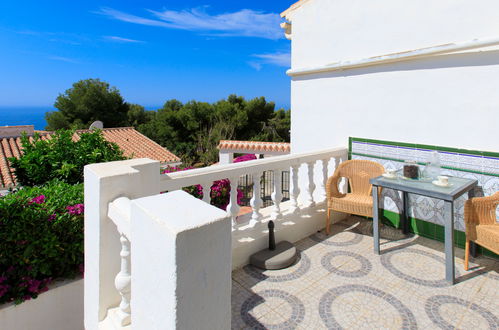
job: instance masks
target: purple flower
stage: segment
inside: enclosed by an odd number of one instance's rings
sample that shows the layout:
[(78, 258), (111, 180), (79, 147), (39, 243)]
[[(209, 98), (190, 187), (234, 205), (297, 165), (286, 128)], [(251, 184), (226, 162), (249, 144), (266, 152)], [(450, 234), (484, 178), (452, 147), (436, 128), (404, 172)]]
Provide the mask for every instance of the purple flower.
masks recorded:
[(56, 218), (56, 214), (55, 213), (51, 215), (50, 215), (48, 219), (49, 222), (51, 222), (55, 220)]
[(245, 154), (245, 155), (234, 158), (233, 163), (237, 163), (246, 161), (258, 159), (257, 158), (254, 154)]
[(7, 292), (10, 287), (9, 285), (0, 285), (0, 298), (7, 293)]
[(40, 195), (36, 197), (31, 200), (28, 204), (41, 204), (45, 203), (45, 197), (44, 195)]
[(77, 204), (73, 206), (67, 206), (66, 208), (69, 214), (74, 215), (80, 215), (84, 213), (84, 204)]
[(41, 283), (42, 285), (42, 281), (34, 279), (32, 279), (28, 281), (28, 291), (33, 293), (37, 293), (39, 291), (39, 287)]

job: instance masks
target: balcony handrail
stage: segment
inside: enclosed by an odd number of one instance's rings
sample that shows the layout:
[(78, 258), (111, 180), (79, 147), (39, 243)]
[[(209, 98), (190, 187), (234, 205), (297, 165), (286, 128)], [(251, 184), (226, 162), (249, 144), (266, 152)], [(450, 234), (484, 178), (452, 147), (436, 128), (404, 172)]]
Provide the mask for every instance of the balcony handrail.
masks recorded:
[(274, 170), (282, 170), (286, 168), (324, 159), (344, 156), (348, 149), (344, 147), (337, 147), (319, 151), (278, 156), (245, 162), (212, 166), (208, 167), (177, 172), (161, 175), (160, 184), (161, 191), (170, 191), (193, 185), (205, 183), (223, 179), (238, 177), (263, 171)]

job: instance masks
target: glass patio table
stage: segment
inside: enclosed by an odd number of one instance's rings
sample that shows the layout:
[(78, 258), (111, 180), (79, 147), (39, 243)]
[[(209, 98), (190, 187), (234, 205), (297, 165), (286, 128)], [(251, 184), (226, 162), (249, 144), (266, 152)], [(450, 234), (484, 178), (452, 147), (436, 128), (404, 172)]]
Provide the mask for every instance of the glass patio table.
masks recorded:
[(477, 180), (453, 177), (449, 177), (450, 187), (443, 187), (437, 186), (430, 182), (406, 179), (399, 177), (391, 179), (380, 176), (369, 180), (373, 187), (372, 193), (373, 197), (373, 222), (374, 252), (379, 255), (380, 254), (379, 233), (379, 215), (378, 192), (379, 188), (388, 188), (400, 191), (402, 192), (402, 200), (403, 210), (401, 210), (402, 230), (406, 235), (409, 231), (408, 210), (408, 194), (415, 194), (443, 200), (444, 202), (445, 247), (446, 279), (450, 284), (454, 284), (455, 280), (454, 253), (454, 201), (467, 192), (469, 198), (473, 197), (474, 189), (477, 184)]

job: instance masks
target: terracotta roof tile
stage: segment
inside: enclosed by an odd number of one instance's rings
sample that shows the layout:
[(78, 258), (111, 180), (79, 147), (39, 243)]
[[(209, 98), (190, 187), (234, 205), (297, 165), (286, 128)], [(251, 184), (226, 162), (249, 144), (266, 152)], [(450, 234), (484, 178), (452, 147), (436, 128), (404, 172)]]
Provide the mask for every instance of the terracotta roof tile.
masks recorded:
[(290, 153), (291, 147), (290, 143), (280, 142), (269, 142), (247, 141), (239, 141), (225, 140), (221, 140), (218, 146), (218, 150), (230, 150), (247, 151), (251, 151), (256, 153), (275, 152), (284, 153), (282, 154)]
[[(148, 158), (157, 160), (163, 163), (179, 163), (181, 159), (166, 149), (137, 131), (132, 127), (125, 127), (123, 128), (106, 128), (102, 130), (102, 134), (107, 141), (116, 143), (123, 151), (125, 156), (131, 158)], [(7, 137), (5, 138), (0, 138), (0, 188), (7, 188), (15, 186), (16, 182), (13, 170), (10, 166), (8, 158), (13, 157), (19, 158), (22, 152), (21, 137)], [(40, 132), (41, 140), (49, 140), (54, 132)], [(79, 134), (91, 131), (89, 130), (78, 130), (73, 137), (75, 141), (79, 139)], [(32, 136), (29, 141), (33, 141)]]

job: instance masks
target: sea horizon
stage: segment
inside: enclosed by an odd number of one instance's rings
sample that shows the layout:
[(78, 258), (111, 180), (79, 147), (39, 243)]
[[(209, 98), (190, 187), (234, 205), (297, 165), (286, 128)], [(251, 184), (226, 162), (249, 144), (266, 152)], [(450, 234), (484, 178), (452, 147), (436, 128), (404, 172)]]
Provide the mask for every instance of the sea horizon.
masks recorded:
[[(57, 109), (52, 106), (0, 106), (0, 126), (34, 125), (35, 130), (44, 130), (47, 125), (45, 118), (45, 113), (51, 111), (57, 111)], [(144, 108), (148, 110), (157, 110), (163, 106), (149, 106)]]

